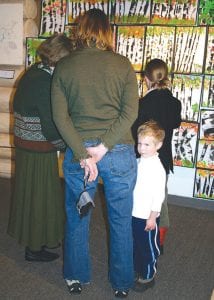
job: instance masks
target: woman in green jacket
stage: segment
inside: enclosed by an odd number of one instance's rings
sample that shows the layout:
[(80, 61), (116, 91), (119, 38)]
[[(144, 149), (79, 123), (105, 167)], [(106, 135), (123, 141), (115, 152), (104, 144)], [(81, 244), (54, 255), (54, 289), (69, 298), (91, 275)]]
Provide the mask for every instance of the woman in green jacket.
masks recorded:
[(58, 246), (62, 240), (64, 235), (64, 219), (63, 196), (58, 167), (57, 150), (63, 149), (65, 145), (58, 132), (52, 119), (51, 104), (51, 83), (53, 70), (57, 62), (63, 57), (69, 54), (72, 48), (70, 39), (63, 35), (55, 35), (42, 42), (37, 51), (42, 61), (33, 65), (24, 73), (20, 80), (14, 98), (13, 106), (14, 116), (14, 133), (15, 155), (15, 179), (10, 212), (8, 228), (8, 233), (18, 241), (21, 245), (25, 246), (25, 259), (29, 261), (52, 261), (60, 256), (56, 253), (50, 252), (45, 248), (52, 248)]

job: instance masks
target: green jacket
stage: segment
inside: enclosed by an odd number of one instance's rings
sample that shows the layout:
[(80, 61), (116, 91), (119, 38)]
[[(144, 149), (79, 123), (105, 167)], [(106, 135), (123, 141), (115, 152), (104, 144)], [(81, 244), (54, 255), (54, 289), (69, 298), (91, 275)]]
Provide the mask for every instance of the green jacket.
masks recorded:
[(26, 71), (20, 80), (17, 87), (13, 102), (14, 124), (14, 142), (17, 147), (37, 152), (46, 152), (57, 151), (57, 150), (65, 147), (65, 145), (61, 138), (52, 118), (51, 101), (51, 74), (39, 67), (40, 65), (35, 64)]
[(127, 58), (111, 51), (106, 51), (95, 48), (85, 48), (83, 49), (74, 51), (71, 55), (61, 60), (57, 65), (54, 72), (52, 84), (52, 101), (53, 117), (58, 129), (66, 143), (72, 150), (76, 159), (86, 158), (87, 154), (83, 144), (84, 140), (91, 140), (98, 139), (110, 150), (116, 144), (123, 143), (127, 144), (134, 143), (132, 137), (130, 128), (137, 116), (138, 106), (138, 90), (136, 76), (131, 64)]

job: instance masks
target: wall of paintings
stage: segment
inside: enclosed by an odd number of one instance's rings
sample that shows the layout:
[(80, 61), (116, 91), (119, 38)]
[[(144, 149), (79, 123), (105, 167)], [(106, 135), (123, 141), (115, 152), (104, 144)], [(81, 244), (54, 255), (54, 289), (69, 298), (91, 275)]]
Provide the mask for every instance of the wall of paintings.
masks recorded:
[(140, 1), (130, 0), (106, 0), (102, 1), (96, 0), (87, 1), (75, 0), (41, 0), (41, 14), (40, 31), (37, 38), (27, 37), (27, 43), (26, 68), (37, 60), (35, 50), (41, 41), (56, 32), (64, 32), (70, 37), (75, 27), (75, 19), (81, 13), (91, 8), (98, 8), (104, 11), (109, 17), (114, 33), (114, 43), (115, 51), (129, 58), (137, 75), (139, 87), (139, 98), (145, 93), (145, 87), (141, 77), (140, 72), (151, 58), (160, 58), (167, 62), (172, 84), (172, 93), (182, 102), (182, 125), (174, 131), (173, 142), (173, 156), (175, 168), (182, 168), (184, 182), (188, 169), (192, 169), (193, 178), (191, 189), (191, 197), (207, 200), (214, 200), (214, 0), (144, 0)]

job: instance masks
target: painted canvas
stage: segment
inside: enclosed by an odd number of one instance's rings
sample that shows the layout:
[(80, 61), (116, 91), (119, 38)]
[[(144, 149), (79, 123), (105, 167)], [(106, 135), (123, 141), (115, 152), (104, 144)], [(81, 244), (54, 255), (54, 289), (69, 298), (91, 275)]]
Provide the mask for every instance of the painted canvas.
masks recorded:
[(108, 15), (108, 0), (101, 1), (99, 0), (93, 0), (89, 1), (85, 0), (67, 0), (67, 7), (66, 20), (66, 24), (75, 23), (77, 17), (90, 9), (95, 8), (99, 9), (103, 11)]
[(199, 125), (198, 123), (188, 122), (182, 122), (179, 128), (174, 130), (173, 134), (172, 145), (173, 164), (176, 166), (180, 166), (193, 168), (195, 164), (195, 160), (197, 141), (198, 131)]
[(202, 169), (197, 169), (196, 172), (195, 182), (194, 189), (194, 197), (207, 199), (212, 200), (214, 200), (214, 171)]
[(140, 26), (118, 26), (116, 51), (122, 55), (128, 57), (134, 68), (136, 72), (137, 71), (141, 71), (142, 67), (143, 58), (144, 42), (144, 37), (145, 31), (144, 27)]
[(152, 15), (151, 22), (154, 24), (180, 25), (195, 25), (196, 21), (197, 13), (197, 0), (188, 1), (184, 0), (172, 0), (174, 1), (168, 0), (153, 0), (152, 11)]
[(181, 101), (182, 107), (181, 116), (182, 114), (182, 120), (195, 121), (197, 122), (199, 118), (200, 104), (201, 91), (202, 85), (202, 76), (186, 75), (179, 74), (175, 74), (173, 78), (172, 91), (173, 95)]
[(147, 62), (154, 58), (158, 58), (163, 60), (167, 63), (169, 71), (170, 72), (172, 67), (173, 55), (174, 42), (175, 34), (175, 28), (173, 27), (159, 26), (148, 26), (146, 32), (145, 50), (144, 59), (144, 63), (143, 65), (145, 66)]
[(55, 33), (63, 33), (64, 31), (65, 22), (66, 16), (66, 0), (42, 0), (42, 9), (41, 14), (40, 31), (39, 36), (42, 37), (46, 37), (50, 36)]
[(198, 148), (197, 159), (196, 167), (199, 168), (210, 169), (214, 170), (214, 141), (206, 140), (199, 140)]
[(200, 139), (202, 139), (214, 141), (214, 110), (209, 110), (203, 109), (201, 110), (200, 127)]
[(177, 27), (176, 30), (175, 54), (174, 59), (174, 66), (173, 71), (176, 73), (187, 73), (185, 74), (194, 73), (202, 73), (205, 47), (206, 31), (206, 27)]
[(139, 1), (133, 0), (112, 0), (108, 3), (110, 3), (110, 21), (116, 24), (134, 24), (132, 23), (142, 24), (149, 23), (150, 21), (150, 13), (151, 1), (149, 0), (143, 0)]
[[(208, 30), (208, 38), (206, 50), (206, 55), (205, 72), (207, 74), (214, 74), (214, 27), (209, 27)], [(214, 4), (214, 1), (213, 2)]]
[(202, 98), (202, 102), (201, 106), (205, 108), (213, 108), (214, 110), (214, 76), (209, 75), (205, 75), (204, 77), (203, 86), (203, 90), (202, 88), (203, 93)]

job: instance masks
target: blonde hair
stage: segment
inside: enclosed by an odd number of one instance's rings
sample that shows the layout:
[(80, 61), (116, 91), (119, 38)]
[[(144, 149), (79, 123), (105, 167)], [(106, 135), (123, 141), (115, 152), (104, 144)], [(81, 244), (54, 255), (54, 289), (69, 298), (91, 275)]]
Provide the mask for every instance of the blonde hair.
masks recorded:
[(110, 24), (107, 16), (104, 12), (99, 9), (94, 8), (87, 11), (81, 16), (78, 19), (78, 25), (76, 33), (77, 35), (77, 47), (92, 47), (96, 46), (98, 48), (102, 50), (113, 50), (113, 46), (112, 44), (113, 42), (111, 25)]
[(163, 142), (163, 141), (165, 137), (165, 132), (163, 128), (161, 127), (160, 126), (157, 122), (153, 120), (149, 120), (139, 127), (137, 132), (138, 136), (139, 137), (152, 136), (156, 141), (157, 142)]
[(58, 61), (65, 56), (69, 55), (70, 53), (73, 49), (72, 41), (67, 37), (63, 34), (61, 34), (55, 33), (54, 35), (48, 38), (41, 43), (37, 49), (37, 55), (40, 57), (43, 64), (49, 66), (55, 66)]
[(163, 60), (159, 59), (155, 58), (157, 59), (153, 59), (147, 63), (145, 68), (144, 72), (142, 72), (144, 76), (145, 76), (150, 80), (151, 84), (151, 88), (157, 88), (159, 89), (170, 88), (171, 84), (171, 83), (168, 77), (168, 69), (167, 65)]

